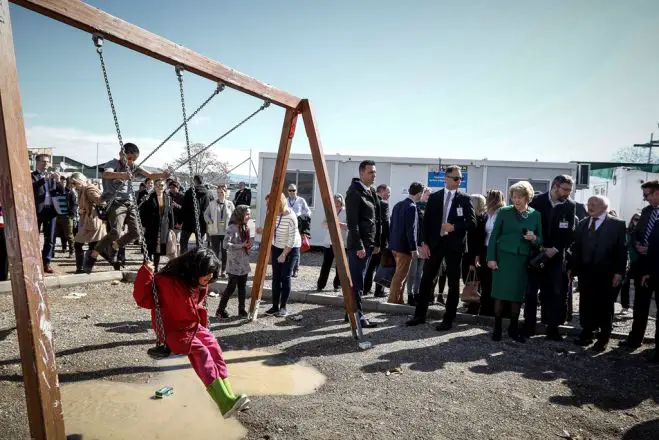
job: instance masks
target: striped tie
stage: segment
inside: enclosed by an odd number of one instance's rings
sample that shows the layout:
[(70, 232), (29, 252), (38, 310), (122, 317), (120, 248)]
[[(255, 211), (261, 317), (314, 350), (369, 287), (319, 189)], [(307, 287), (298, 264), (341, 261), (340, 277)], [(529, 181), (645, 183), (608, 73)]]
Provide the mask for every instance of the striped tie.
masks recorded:
[(650, 237), (654, 229), (655, 223), (656, 223), (659, 216), (659, 208), (657, 208), (653, 209), (653, 210), (645, 231), (644, 240), (646, 246), (649, 242)]

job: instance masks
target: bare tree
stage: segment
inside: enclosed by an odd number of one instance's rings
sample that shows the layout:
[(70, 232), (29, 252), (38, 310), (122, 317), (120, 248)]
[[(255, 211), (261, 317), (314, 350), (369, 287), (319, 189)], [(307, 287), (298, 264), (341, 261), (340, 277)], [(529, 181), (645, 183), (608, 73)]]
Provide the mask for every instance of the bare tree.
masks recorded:
[[(201, 176), (205, 183), (211, 183), (215, 184), (222, 183), (226, 183), (228, 179), (229, 163), (225, 161), (220, 161), (216, 153), (210, 149), (203, 151), (206, 145), (199, 143), (191, 144), (191, 153), (193, 158), (190, 162), (192, 165), (192, 176), (197, 175)], [(175, 169), (181, 167), (174, 174), (177, 180), (185, 183), (188, 187), (191, 183), (191, 179), (188, 162), (188, 152), (184, 150), (177, 159), (170, 163), (164, 164), (165, 168)]]
[[(648, 163), (648, 149), (630, 146), (621, 148), (613, 155), (612, 160), (616, 162), (645, 164)], [(650, 163), (654, 164), (659, 163), (659, 159), (653, 151), (651, 158)]]

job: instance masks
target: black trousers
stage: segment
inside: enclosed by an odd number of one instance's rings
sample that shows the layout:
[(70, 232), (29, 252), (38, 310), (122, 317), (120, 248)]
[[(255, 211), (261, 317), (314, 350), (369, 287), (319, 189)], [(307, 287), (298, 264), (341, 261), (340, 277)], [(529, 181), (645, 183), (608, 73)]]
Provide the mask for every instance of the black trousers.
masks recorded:
[[(655, 275), (650, 280), (648, 287), (641, 286), (641, 278), (635, 279), (635, 295), (633, 307), (633, 320), (632, 329), (628, 337), (631, 342), (638, 343), (642, 343), (646, 330), (653, 292), (655, 297), (655, 306), (659, 311), (659, 275)], [(659, 348), (659, 326), (655, 326), (655, 346)]]
[(604, 274), (598, 271), (596, 267), (586, 267), (579, 273), (580, 287), (579, 310), (581, 328), (585, 333), (590, 335), (599, 329), (600, 333), (599, 339), (608, 342), (612, 331), (614, 310), (614, 305), (616, 290), (612, 285), (613, 279), (613, 274)]
[[(381, 253), (373, 254), (370, 260), (369, 264), (367, 268), (366, 273), (364, 280), (364, 286), (363, 290), (364, 294), (370, 293), (373, 283), (374, 276), (376, 271), (380, 264), (381, 260)], [(380, 284), (376, 284), (375, 289), (375, 294), (382, 294), (384, 289)]]
[[(324, 248), (323, 259), (318, 280), (317, 285), (318, 290), (323, 290), (327, 283), (331, 269), (334, 259), (334, 254), (332, 246)], [(336, 290), (340, 286), (340, 282), (338, 274), (338, 266), (335, 269), (335, 274), (333, 282), (333, 286)]]
[(567, 313), (566, 304), (567, 306), (565, 284), (562, 279), (567, 276), (563, 270), (563, 261), (561, 255), (558, 254), (548, 262), (542, 271), (530, 273), (526, 293), (524, 313), (525, 325), (534, 328), (537, 320), (538, 289), (540, 292), (541, 316), (541, 321), (550, 327), (557, 327), (565, 322)]
[(238, 292), (239, 308), (239, 312), (245, 312), (246, 285), (247, 281), (247, 275), (233, 275), (229, 274), (228, 284), (223, 294), (218, 307), (218, 311), (224, 311), (226, 308), (229, 300), (237, 286)]
[(446, 271), (449, 289), (446, 304), (446, 311), (443, 320), (451, 323), (455, 319), (459, 298), (462, 253), (448, 250), (445, 245), (441, 244), (431, 251), (431, 256), (425, 263), (419, 289), (420, 298), (417, 302), (415, 313), (415, 318), (425, 319), (427, 313), (429, 300), (432, 298), (436, 279), (441, 267), (442, 260), (446, 259)]

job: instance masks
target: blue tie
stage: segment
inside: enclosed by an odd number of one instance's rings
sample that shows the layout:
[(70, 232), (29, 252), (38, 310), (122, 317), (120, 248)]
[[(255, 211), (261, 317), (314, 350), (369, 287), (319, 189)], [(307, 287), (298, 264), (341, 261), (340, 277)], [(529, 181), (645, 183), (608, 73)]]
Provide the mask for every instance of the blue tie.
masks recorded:
[(652, 233), (656, 222), (659, 216), (659, 208), (658, 208), (653, 209), (653, 210), (645, 231), (644, 240), (645, 244), (647, 245), (649, 241), (649, 239)]

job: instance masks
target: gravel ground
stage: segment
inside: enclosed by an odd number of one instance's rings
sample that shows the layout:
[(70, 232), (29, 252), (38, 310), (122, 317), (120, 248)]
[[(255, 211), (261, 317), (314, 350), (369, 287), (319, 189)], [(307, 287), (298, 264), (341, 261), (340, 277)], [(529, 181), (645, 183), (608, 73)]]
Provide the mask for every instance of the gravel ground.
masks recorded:
[[(315, 292), (317, 279), (322, 261), (322, 252), (317, 251), (303, 254), (298, 277), (293, 280), (293, 290)], [(619, 303), (616, 303), (616, 317), (613, 331), (626, 334), (631, 330), (632, 320), (632, 313), (620, 314), (622, 309)], [(67, 254), (56, 252), (53, 266), (59, 274), (75, 273), (75, 259), (68, 259)], [(127, 252), (127, 265), (126, 270), (137, 270), (141, 261), (141, 257), (138, 246), (130, 245)], [(647, 337), (654, 337), (656, 322), (656, 310), (653, 302), (646, 333)], [(571, 324), (578, 326), (579, 322), (579, 292), (574, 292), (573, 299), (574, 315)], [(103, 259), (99, 259), (94, 271), (105, 271), (113, 269)], [(258, 252), (252, 252), (252, 274), (254, 274)], [(386, 298), (375, 298), (371, 295), (366, 297), (370, 301), (386, 302)], [(270, 271), (268, 271), (265, 283), (265, 288), (270, 288)], [(326, 290), (330, 291), (334, 272), (332, 270)], [(630, 295), (632, 304), (634, 292), (632, 287)], [(442, 309), (442, 305), (434, 305), (433, 308)], [(466, 308), (462, 307), (458, 310), (466, 313)], [(61, 249), (58, 243), (57, 250)], [(446, 298), (447, 287), (444, 294)], [(165, 262), (166, 257), (162, 257)]]
[[(212, 323), (212, 328), (225, 350), (246, 349), (279, 352), (278, 365), (303, 360), (326, 376), (328, 381), (313, 395), (256, 397), (249, 412), (239, 415), (239, 421), (249, 430), (248, 439), (486, 439), (550, 439), (565, 436), (564, 429), (575, 439), (656, 439), (659, 426), (659, 366), (645, 362), (650, 349), (647, 345), (632, 353), (618, 347), (615, 341), (606, 353), (598, 355), (567, 343), (555, 343), (538, 336), (522, 346), (507, 339), (500, 343), (491, 342), (487, 328), (462, 325), (447, 333), (439, 334), (429, 325), (406, 329), (403, 316), (375, 315), (371, 318), (381, 326), (366, 333), (374, 348), (360, 352), (343, 322), (343, 312), (335, 308), (293, 303), (289, 310), (303, 315), (300, 321), (263, 317), (255, 324), (233, 320)], [(143, 383), (159, 370), (144, 352), (154, 342), (145, 311), (133, 305), (130, 285), (103, 283), (49, 291), (60, 380), (64, 383), (92, 379)], [(29, 438), (11, 295), (0, 295), (0, 438), (13, 440)], [(82, 292), (88, 295), (78, 299), (64, 298), (72, 292)], [(210, 299), (209, 308), (214, 310), (218, 299)], [(236, 299), (231, 302), (229, 311), (235, 313)]]

